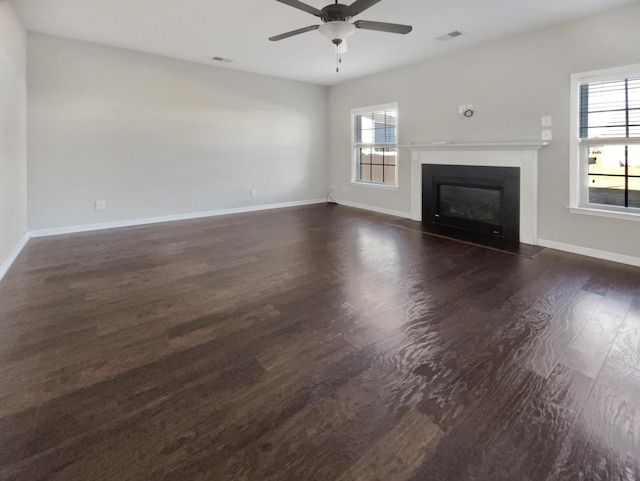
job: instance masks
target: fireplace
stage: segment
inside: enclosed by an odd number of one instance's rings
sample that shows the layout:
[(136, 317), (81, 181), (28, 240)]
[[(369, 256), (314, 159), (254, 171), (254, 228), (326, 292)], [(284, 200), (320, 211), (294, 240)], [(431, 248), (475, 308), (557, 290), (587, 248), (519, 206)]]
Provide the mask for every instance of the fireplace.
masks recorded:
[(422, 168), (422, 220), (427, 228), (431, 225), (434, 229), (439, 226), (463, 230), (490, 237), (499, 238), (510, 241), (519, 242), (520, 180), (520, 169), (512, 167), (496, 167), (453, 165), (442, 165), (424, 164)]
[[(411, 220), (423, 221), (423, 165), (439, 165), (481, 167), (511, 167), (519, 170), (519, 218), (518, 235), (520, 243), (524, 243), (534, 245), (538, 244), (537, 206), (538, 176), (537, 177), (538, 150), (548, 144), (544, 142), (526, 142), (458, 143), (435, 142), (431, 143), (411, 143), (403, 146), (411, 151)], [(516, 205), (511, 201), (505, 201), (503, 196), (501, 205), (511, 206)], [(470, 186), (485, 189), (485, 183)], [(447, 229), (465, 230), (458, 227), (446, 227)], [(445, 227), (439, 224), (428, 224), (435, 226)], [(461, 217), (457, 214), (449, 217)], [(465, 184), (473, 183), (465, 180)], [(501, 195), (504, 195), (504, 188)]]

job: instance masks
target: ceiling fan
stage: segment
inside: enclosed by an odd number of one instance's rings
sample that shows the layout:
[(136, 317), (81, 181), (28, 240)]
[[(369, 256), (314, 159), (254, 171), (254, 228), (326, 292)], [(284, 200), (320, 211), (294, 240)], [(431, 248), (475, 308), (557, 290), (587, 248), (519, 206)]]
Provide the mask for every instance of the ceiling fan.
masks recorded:
[(401, 34), (406, 34), (412, 31), (412, 26), (391, 23), (360, 20), (350, 23), (352, 18), (381, 1), (382, 0), (357, 0), (350, 5), (339, 4), (337, 0), (332, 4), (326, 6), (320, 10), (297, 0), (276, 0), (282, 3), (309, 13), (321, 19), (323, 25), (313, 25), (270, 37), (269, 41), (277, 41), (314, 30), (330, 39), (335, 46), (339, 64), (341, 60), (340, 55), (347, 52), (346, 38), (354, 33), (356, 29), (362, 29)]

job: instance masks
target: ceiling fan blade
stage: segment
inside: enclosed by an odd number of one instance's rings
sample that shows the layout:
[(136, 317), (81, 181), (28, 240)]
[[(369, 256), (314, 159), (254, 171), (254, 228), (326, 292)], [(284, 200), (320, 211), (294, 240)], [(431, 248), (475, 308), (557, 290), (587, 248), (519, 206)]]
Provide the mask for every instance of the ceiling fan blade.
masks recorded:
[(297, 35), (314, 30), (316, 30), (321, 26), (317, 25), (313, 25), (306, 27), (302, 28), (285, 33), (275, 36), (269, 38), (270, 41), (277, 41), (293, 36)]
[(347, 8), (348, 16), (352, 17), (357, 15), (367, 9), (371, 7), (382, 0), (357, 0)]
[(403, 34), (407, 34), (412, 31), (412, 26), (391, 23), (360, 20), (353, 23), (356, 27), (356, 28), (379, 31), (392, 33)]
[(322, 17), (324, 15), (323, 12), (311, 6), (297, 0), (276, 0), (276, 1), (304, 11), (318, 17)]

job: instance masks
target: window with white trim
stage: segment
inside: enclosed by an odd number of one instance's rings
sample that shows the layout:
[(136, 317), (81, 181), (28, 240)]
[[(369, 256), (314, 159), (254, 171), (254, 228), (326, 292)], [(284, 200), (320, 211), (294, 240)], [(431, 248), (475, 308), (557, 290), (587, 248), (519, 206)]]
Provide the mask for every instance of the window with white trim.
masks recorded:
[(572, 136), (575, 140), (572, 146), (572, 207), (604, 210), (632, 214), (640, 214), (640, 64), (632, 66), (582, 74), (572, 75), (572, 92), (574, 107), (572, 119)]
[(398, 137), (397, 130), (398, 124), (397, 119), (398, 107), (396, 103), (354, 110), (352, 114), (353, 175), (351, 179), (355, 182), (366, 184), (393, 187), (397, 187), (397, 160), (398, 146), (397, 141)]

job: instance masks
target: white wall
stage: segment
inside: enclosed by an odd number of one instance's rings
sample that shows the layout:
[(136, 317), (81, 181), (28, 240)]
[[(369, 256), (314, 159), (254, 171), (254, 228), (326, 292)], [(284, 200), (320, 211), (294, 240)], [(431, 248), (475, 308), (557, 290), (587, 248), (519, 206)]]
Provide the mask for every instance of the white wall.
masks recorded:
[[(410, 214), (410, 151), (402, 150), (399, 162), (399, 190), (391, 191), (350, 185), (350, 109), (398, 101), (400, 143), (427, 141), (506, 141), (539, 140), (541, 115), (553, 116), (553, 143), (539, 152), (539, 235), (543, 239), (640, 258), (640, 222), (610, 219), (569, 213), (569, 94), (571, 73), (624, 65), (640, 62), (639, 4), (595, 16), (520, 35), (414, 65), (332, 87), (329, 93), (330, 184), (336, 187), (336, 199)], [(474, 104), (475, 117), (468, 119), (458, 114), (458, 104)]]
[[(88, 43), (29, 33), (28, 83), (29, 229), (39, 229), (146, 218), (323, 198), (326, 194), (327, 178), (326, 144), (327, 88), (240, 72)], [(99, 212), (94, 209), (95, 200), (105, 200), (107, 209)], [(258, 197), (250, 197), (250, 189), (257, 189)]]
[(26, 141), (26, 34), (10, 3), (6, 0), (0, 0), (0, 279), (8, 265), (10, 256), (27, 231)]

